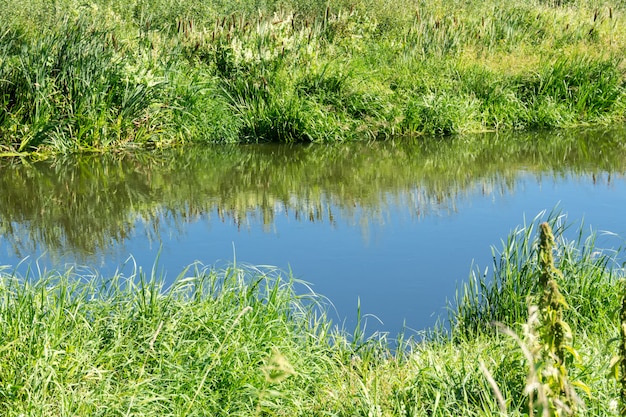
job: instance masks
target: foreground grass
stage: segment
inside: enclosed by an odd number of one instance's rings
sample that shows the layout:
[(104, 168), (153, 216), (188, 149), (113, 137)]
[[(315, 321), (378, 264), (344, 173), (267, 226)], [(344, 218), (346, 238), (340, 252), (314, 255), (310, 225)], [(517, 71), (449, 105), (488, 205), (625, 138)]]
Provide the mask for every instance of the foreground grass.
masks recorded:
[[(0, 274), (0, 413), (7, 416), (142, 415), (268, 416), (272, 415), (341, 416), (450, 416), (528, 415), (527, 378), (529, 365), (513, 337), (497, 332), (489, 323), (495, 319), (521, 335), (528, 299), (537, 277), (534, 223), (512, 233), (495, 263), (496, 271), (492, 279), (478, 278), (467, 285), (451, 314), (449, 332), (436, 331), (423, 341), (405, 341), (394, 351), (383, 337), (353, 337), (332, 327), (314, 296), (297, 295), (297, 282), (273, 270), (234, 266), (222, 270), (192, 266), (167, 287), (157, 277), (139, 272), (133, 277), (104, 279), (75, 271), (44, 273), (19, 279), (6, 268)], [(618, 389), (614, 381), (608, 378), (610, 358), (617, 353), (618, 326), (616, 314), (620, 303), (619, 283), (613, 267), (614, 255), (593, 250), (593, 240), (564, 242), (561, 228), (556, 227), (559, 266), (565, 274), (560, 289), (571, 305), (564, 316), (575, 334), (572, 344), (581, 356), (568, 367), (570, 377), (590, 387), (578, 393), (585, 405), (579, 415), (600, 416), (617, 415)], [(493, 378), (504, 400), (499, 404), (489, 377)]]
[(66, 152), (134, 146), (152, 147), (185, 142), (337, 141), (391, 137), (397, 135), (442, 135), (490, 130), (562, 127), (623, 122), (626, 101), (623, 58), (626, 48), (624, 4), (589, 0), (522, 2), (518, 0), (482, 2), (354, 0), (331, 3), (300, 1), (233, 2), (96, 0), (87, 3), (3, 0), (0, 9), (0, 153), (11, 155), (27, 152)]

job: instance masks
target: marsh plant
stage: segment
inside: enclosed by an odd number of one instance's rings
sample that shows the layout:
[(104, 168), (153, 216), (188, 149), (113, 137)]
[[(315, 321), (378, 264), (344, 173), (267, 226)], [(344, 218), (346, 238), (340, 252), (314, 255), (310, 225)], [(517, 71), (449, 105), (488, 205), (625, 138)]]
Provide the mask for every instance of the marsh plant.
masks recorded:
[[(526, 342), (533, 361), (529, 366), (533, 367), (527, 388), (530, 394), (529, 410), (534, 408), (532, 391), (537, 392), (537, 400), (538, 411), (541, 416), (575, 415), (580, 401), (574, 389), (574, 384), (569, 380), (568, 367), (578, 355), (572, 345), (572, 332), (569, 326), (563, 319), (563, 309), (569, 307), (559, 289), (558, 279), (563, 279), (563, 273), (555, 267), (553, 253), (555, 246), (555, 240), (549, 223), (543, 222), (540, 226), (539, 248), (538, 252), (539, 274), (539, 293), (537, 305), (529, 307), (529, 317), (525, 330)], [(577, 383), (581, 387), (586, 387), (581, 383)]]
[(582, 0), (564, 3), (506, 1), (488, 2), (411, 1), (364, 0), (331, 2), (271, 1), (172, 2), (166, 1), (95, 0), (79, 5), (70, 0), (56, 2), (4, 0), (0, 14), (0, 150), (2, 154), (58, 152), (164, 146), (192, 142), (332, 142), (379, 139), (397, 136), (452, 135), (480, 131), (565, 127), (622, 122), (626, 106), (623, 58), (626, 47), (624, 5)]
[[(528, 318), (522, 326), (523, 337), (521, 338), (512, 330), (501, 323), (495, 323), (500, 330), (514, 339), (520, 348), (529, 368), (524, 393), (528, 399), (528, 412), (531, 417), (536, 413), (541, 417), (550, 417), (575, 415), (582, 404), (574, 388), (576, 386), (589, 392), (587, 386), (579, 381), (571, 381), (568, 374), (568, 369), (579, 356), (572, 344), (572, 330), (563, 318), (563, 309), (567, 308), (566, 301), (559, 289), (558, 279), (563, 280), (563, 273), (555, 267), (554, 260), (555, 239), (550, 224), (543, 221), (539, 226), (540, 231), (537, 251), (538, 265), (538, 294), (529, 297)], [(506, 413), (506, 402), (495, 380), (485, 365), (481, 362), (481, 368), (492, 388), (502, 412)]]

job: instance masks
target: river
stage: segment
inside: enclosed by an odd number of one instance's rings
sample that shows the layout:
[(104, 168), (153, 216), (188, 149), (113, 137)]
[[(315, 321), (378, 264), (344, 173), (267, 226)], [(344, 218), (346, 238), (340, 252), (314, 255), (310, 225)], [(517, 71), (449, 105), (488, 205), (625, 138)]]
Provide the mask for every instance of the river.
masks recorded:
[(173, 149), (161, 151), (63, 157), (36, 162), (16, 159), (0, 161), (0, 263), (25, 275), (26, 268), (63, 269), (70, 264), (82, 265), (105, 276), (119, 271), (130, 275), (135, 266), (161, 274), (171, 281), (193, 261), (222, 268), (230, 263), (274, 266), (309, 284), (297, 286), (302, 292), (313, 291), (326, 297), (331, 318), (349, 330), (355, 325), (358, 305), (370, 332), (420, 332), (445, 319), (446, 307), (471, 271), (492, 268), (492, 246), (498, 247), (512, 229), (556, 209), (570, 221), (601, 232), (598, 243), (608, 248), (620, 246), (626, 233), (626, 144), (624, 127), (614, 128), (516, 134), (491, 134), (439, 139), (398, 139), (386, 142), (298, 145), (269, 144)]

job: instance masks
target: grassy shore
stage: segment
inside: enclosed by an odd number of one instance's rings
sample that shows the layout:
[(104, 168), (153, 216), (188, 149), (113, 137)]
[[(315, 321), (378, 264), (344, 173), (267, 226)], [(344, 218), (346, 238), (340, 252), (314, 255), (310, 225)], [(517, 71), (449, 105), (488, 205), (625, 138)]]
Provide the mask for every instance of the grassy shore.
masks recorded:
[(0, 152), (6, 156), (27, 152), (57, 152), (163, 146), (190, 142), (331, 141), (383, 138), (399, 135), (444, 135), (479, 131), (573, 126), (623, 122), (626, 101), (623, 58), (626, 51), (626, 18), (624, 4), (597, 0), (529, 1), (512, 0), (481, 2), (356, 0), (332, 2), (290, 0), (200, 2), (101, 0), (87, 2), (2, 0), (0, 11)]
[[(512, 232), (500, 251), (494, 251), (494, 275), (474, 278), (460, 290), (457, 304), (451, 308), (449, 330), (436, 329), (423, 341), (403, 340), (393, 351), (383, 336), (366, 337), (357, 330), (352, 335), (331, 325), (317, 296), (304, 295), (294, 280), (278, 271), (234, 265), (222, 270), (193, 265), (168, 286), (154, 273), (138, 271), (134, 276), (105, 278), (75, 271), (43, 272), (20, 278), (7, 269), (0, 270), (0, 413), (6, 416), (147, 415), (206, 416), (450, 416), (529, 416), (529, 403), (539, 416), (540, 403), (532, 401), (531, 369), (541, 370), (546, 361), (529, 363), (523, 345), (530, 351), (537, 331), (542, 338), (545, 327), (534, 328), (528, 307), (541, 298), (541, 278), (546, 271), (545, 244), (538, 250), (536, 222)], [(593, 238), (564, 240), (565, 227), (552, 219), (556, 240), (556, 265), (562, 273), (553, 275), (569, 308), (563, 308), (561, 321), (569, 324), (572, 336), (568, 341), (572, 354), (564, 363), (569, 383), (580, 399), (578, 415), (597, 416), (618, 415), (619, 387), (609, 376), (611, 359), (619, 353), (619, 320), (617, 316), (623, 291), (614, 253), (597, 250)], [(495, 320), (510, 330), (500, 332), (490, 323)]]

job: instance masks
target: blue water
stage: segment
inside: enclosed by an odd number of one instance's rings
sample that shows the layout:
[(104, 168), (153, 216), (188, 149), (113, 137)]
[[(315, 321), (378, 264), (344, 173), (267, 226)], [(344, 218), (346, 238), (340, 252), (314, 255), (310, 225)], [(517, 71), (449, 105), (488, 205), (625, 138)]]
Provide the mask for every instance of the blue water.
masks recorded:
[[(358, 304), (365, 319), (368, 333), (379, 331), (393, 335), (402, 330), (420, 332), (431, 327), (439, 320), (445, 319), (446, 307), (454, 298), (456, 289), (469, 275), (472, 266), (483, 271), (492, 266), (491, 246), (499, 247), (510, 231), (541, 213), (556, 209), (567, 214), (568, 222), (578, 224), (584, 220), (586, 230), (592, 228), (600, 232), (599, 245), (606, 248), (617, 248), (626, 234), (626, 181), (623, 176), (600, 173), (595, 175), (545, 172), (538, 174), (519, 170), (512, 186), (501, 190), (484, 190), (479, 186), (425, 212), (417, 212), (415, 205), (405, 203), (418, 189), (399, 191), (393, 195), (383, 195), (381, 208), (373, 210), (357, 210), (349, 216), (342, 216), (340, 207), (329, 206), (336, 215), (331, 223), (328, 216), (315, 220), (297, 219), (287, 210), (277, 206), (274, 224), (264, 225), (259, 216), (249, 215), (247, 224), (236, 225), (232, 219), (220, 220), (217, 212), (202, 213), (186, 221), (173, 220), (163, 213), (159, 215), (159, 226), (156, 232), (139, 220), (126, 239), (89, 258), (89, 266), (100, 270), (104, 276), (118, 269), (130, 274), (134, 264), (151, 271), (158, 256), (157, 269), (172, 280), (185, 266), (197, 261), (210, 265), (224, 266), (235, 260), (239, 263), (276, 266), (286, 271), (292, 270), (295, 277), (309, 283), (311, 289), (327, 298), (331, 317), (350, 330), (355, 325)], [(44, 267), (49, 268), (76, 260), (70, 252), (54, 263), (45, 255), (46, 247), (41, 247), (27, 255)], [(0, 264), (17, 265), (24, 254), (14, 254), (6, 237), (0, 239)]]

